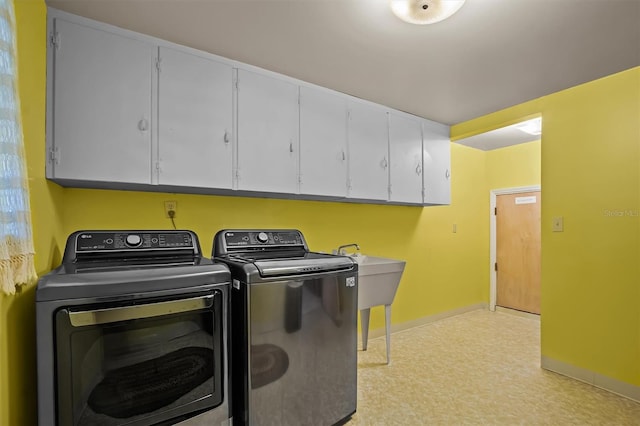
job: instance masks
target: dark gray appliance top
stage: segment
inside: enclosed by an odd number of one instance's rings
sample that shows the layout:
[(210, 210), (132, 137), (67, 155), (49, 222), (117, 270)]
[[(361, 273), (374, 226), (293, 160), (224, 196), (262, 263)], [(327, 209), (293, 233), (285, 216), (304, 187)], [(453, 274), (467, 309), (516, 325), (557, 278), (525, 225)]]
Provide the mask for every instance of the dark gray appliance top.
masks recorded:
[(341, 271), (352, 271), (357, 272), (357, 263), (348, 257), (310, 251), (301, 232), (293, 229), (267, 230), (234, 230), (221, 230), (215, 235), (213, 245), (213, 254), (214, 260), (227, 264), (236, 274), (241, 273), (247, 277), (258, 274), (263, 278), (286, 277)]
[(55, 300), (113, 296), (179, 289), (186, 289), (215, 284), (228, 284), (230, 280), (230, 271), (225, 265), (217, 264), (202, 256), (198, 239), (195, 233), (184, 230), (138, 231), (76, 231), (68, 237), (62, 264), (39, 280), (36, 291), (36, 301)]

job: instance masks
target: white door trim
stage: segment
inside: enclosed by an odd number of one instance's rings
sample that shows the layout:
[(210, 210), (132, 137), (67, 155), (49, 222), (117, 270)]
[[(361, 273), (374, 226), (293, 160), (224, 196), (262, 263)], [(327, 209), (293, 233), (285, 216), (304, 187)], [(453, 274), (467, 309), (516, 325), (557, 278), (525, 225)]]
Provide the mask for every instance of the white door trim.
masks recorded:
[(496, 256), (496, 217), (495, 213), (496, 203), (496, 198), (498, 195), (513, 194), (528, 192), (541, 191), (541, 185), (535, 185), (533, 186), (517, 187), (497, 189), (490, 190), (490, 262), (489, 266), (490, 270), (490, 301), (489, 308), (492, 312), (496, 310), (496, 297), (497, 275), (495, 270)]

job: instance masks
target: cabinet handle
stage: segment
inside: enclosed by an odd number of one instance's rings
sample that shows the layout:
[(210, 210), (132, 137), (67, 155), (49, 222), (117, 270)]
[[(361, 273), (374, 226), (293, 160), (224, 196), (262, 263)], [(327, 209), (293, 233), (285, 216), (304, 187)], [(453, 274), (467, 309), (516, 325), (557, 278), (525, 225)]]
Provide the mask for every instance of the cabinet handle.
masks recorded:
[(386, 157), (384, 157), (381, 163), (381, 167), (384, 169), (386, 169), (388, 165), (388, 163)]
[(448, 179), (450, 177), (450, 173), (448, 169), (447, 169), (445, 173), (445, 177)]
[(228, 131), (225, 130), (224, 136), (223, 139), (225, 144), (228, 144), (230, 140), (229, 136)]
[(415, 170), (417, 175), (421, 175), (422, 169), (421, 165), (419, 163), (416, 168), (416, 170)]
[(292, 141), (290, 141), (289, 148), (289, 152), (291, 153), (295, 152), (293, 150), (293, 145)]
[(141, 131), (147, 131), (148, 129), (148, 120), (144, 118), (138, 122), (138, 129)]
[(346, 155), (344, 150), (342, 150), (342, 161), (345, 161), (346, 159)]

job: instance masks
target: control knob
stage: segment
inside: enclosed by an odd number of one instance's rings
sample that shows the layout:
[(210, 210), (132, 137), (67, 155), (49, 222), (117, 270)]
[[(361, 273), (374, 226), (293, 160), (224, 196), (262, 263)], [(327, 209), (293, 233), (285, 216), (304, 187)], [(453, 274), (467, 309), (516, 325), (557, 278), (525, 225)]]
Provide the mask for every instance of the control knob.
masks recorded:
[(268, 240), (268, 235), (264, 232), (260, 232), (257, 236), (257, 240), (262, 243), (266, 243)]
[(142, 241), (141, 237), (139, 235), (135, 234), (130, 234), (126, 236), (126, 240), (125, 241), (128, 246), (135, 247), (140, 245)]

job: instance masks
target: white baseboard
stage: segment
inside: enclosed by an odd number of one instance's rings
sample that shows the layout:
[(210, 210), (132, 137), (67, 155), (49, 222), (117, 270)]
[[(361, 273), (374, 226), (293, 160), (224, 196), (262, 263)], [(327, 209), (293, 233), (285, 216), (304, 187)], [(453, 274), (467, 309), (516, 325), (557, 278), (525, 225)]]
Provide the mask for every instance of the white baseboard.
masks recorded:
[[(447, 311), (424, 317), (398, 324), (391, 324), (391, 333), (395, 333), (444, 319), (450, 317), (481, 309), (488, 310), (488, 303), (479, 303), (476, 304)], [(385, 329), (384, 327), (375, 329), (369, 331), (369, 340), (375, 338), (385, 336)]]
[(543, 368), (566, 376), (592, 385), (638, 402), (640, 402), (640, 386), (638, 386), (605, 376), (580, 367), (575, 366), (545, 356), (541, 356), (541, 367)]
[(513, 309), (496, 306), (496, 312), (506, 313), (507, 314), (530, 319), (540, 322), (540, 315), (527, 312), (520, 311)]

